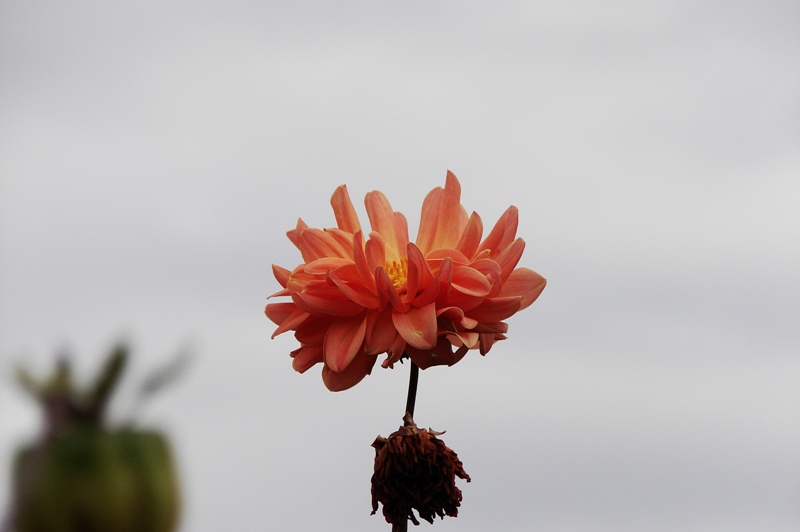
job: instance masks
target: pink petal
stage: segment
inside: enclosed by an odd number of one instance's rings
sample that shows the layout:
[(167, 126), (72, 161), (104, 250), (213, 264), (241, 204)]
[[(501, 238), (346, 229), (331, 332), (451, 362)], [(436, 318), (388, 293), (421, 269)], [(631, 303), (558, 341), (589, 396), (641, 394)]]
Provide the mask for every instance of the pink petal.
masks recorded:
[(408, 344), (419, 349), (432, 349), (436, 344), (437, 328), (435, 305), (436, 304), (432, 303), (423, 307), (410, 307), (407, 312), (400, 312), (394, 311), (392, 317), (395, 327), (399, 333)]
[(405, 341), (400, 334), (397, 334), (395, 339), (391, 346), (387, 352), (387, 357), (381, 365), (385, 368), (392, 367), (394, 363), (400, 360), (405, 352), (407, 345)]
[(340, 185), (334, 192), (331, 198), (331, 204), (333, 208), (338, 227), (342, 230), (354, 234), (361, 230), (360, 223), (348, 193), (345, 185)]
[(276, 279), (282, 287), (286, 288), (287, 286), (288, 280), (291, 272), (288, 270), (279, 266), (272, 264), (273, 275), (274, 275)]
[(314, 275), (325, 275), (328, 270), (335, 269), (348, 264), (352, 264), (352, 262), (348, 259), (337, 257), (324, 257), (313, 261), (306, 264), (303, 272)]
[(515, 237), (518, 224), (518, 209), (514, 206), (510, 206), (499, 219), (490, 233), (478, 249), (478, 253), (484, 250), (489, 250), (494, 257), (498, 252), (511, 244)]
[(352, 316), (358, 314), (364, 310), (364, 308), (346, 297), (335, 285), (330, 285), (326, 282), (318, 282), (305, 286), (302, 292), (296, 292), (292, 294), (293, 301), (301, 308), (311, 313), (319, 313), (334, 316)]
[(277, 325), (281, 325), (298, 307), (293, 303), (287, 302), (282, 303), (271, 303), (266, 305), (265, 312), (266, 316)]
[(328, 277), (345, 296), (350, 300), (365, 308), (374, 309), (378, 308), (380, 304), (379, 298), (375, 295), (369, 292), (363, 285), (356, 283), (351, 284), (344, 281), (333, 271), (329, 271)]
[(366, 314), (337, 320), (330, 326), (324, 340), (323, 349), (325, 364), (334, 371), (340, 372), (347, 367), (362, 347), (366, 329)]
[(545, 288), (547, 281), (539, 274), (527, 268), (518, 268), (511, 273), (508, 278), (503, 284), (503, 288), (500, 295), (503, 297), (508, 296), (523, 296), (519, 310), (523, 310), (532, 304), (539, 296)]
[[(308, 318), (309, 314), (301, 309), (296, 307), (295, 310), (290, 314), (280, 323), (278, 328), (273, 333), (271, 338), (274, 338), (280, 334), (289, 330), (293, 330), (300, 326), (303, 321)], [(267, 309), (267, 314), (269, 317), (269, 309)], [(295, 305), (290, 303), (293, 307)]]
[(481, 240), (483, 227), (481, 217), (475, 212), (473, 212), (470, 217), (457, 245), (455, 248), (467, 257), (472, 257), (475, 253)]
[(330, 234), (324, 231), (314, 228), (310, 228), (303, 231), (300, 235), (300, 249), (306, 264), (320, 258), (331, 257), (349, 258), (350, 250), (344, 249), (338, 241)]
[(403, 301), (397, 291), (388, 275), (383, 267), (377, 267), (375, 271), (376, 288), (377, 288), (379, 297), (383, 297), (393, 306), (396, 311), (402, 312), (406, 312), (409, 306), (409, 304)]
[[(408, 261), (407, 268), (406, 301), (410, 301), (415, 298), (420, 291), (425, 289), (433, 282), (434, 278), (433, 274), (427, 262), (419, 249), (414, 244), (410, 243), (407, 246), (407, 255)], [(423, 306), (419, 304), (416, 306)], [(435, 299), (435, 297), (431, 301)]]
[[(372, 191), (366, 195), (365, 204), (368, 215), (373, 231), (379, 233), (383, 238), (386, 244), (386, 251), (392, 260), (396, 260), (400, 258), (400, 253), (406, 247), (398, 248), (399, 242), (402, 238), (403, 229), (398, 227), (398, 221), (387, 198), (379, 191)], [(405, 232), (407, 236), (407, 228)]]
[(485, 275), (471, 267), (455, 264), (453, 267), (452, 288), (466, 295), (482, 298), (488, 295), (492, 287)]
[(362, 353), (357, 355), (353, 360), (343, 371), (339, 372), (334, 371), (326, 365), (322, 369), (322, 378), (324, 383), (329, 390), (334, 392), (348, 389), (356, 385), (365, 377), (371, 373), (371, 370), (378, 358), (373, 355), (366, 355)]
[(511, 316), (520, 310), (520, 306), (524, 298), (521, 296), (514, 297), (502, 297), (486, 299), (477, 307), (464, 312), (467, 316), (481, 322), (499, 322)]
[(500, 252), (495, 259), (502, 269), (501, 280), (504, 284), (519, 261), (523, 253), (526, 244), (522, 238), (518, 238), (509, 246)]
[(316, 364), (323, 361), (322, 349), (321, 346), (303, 346), (291, 352), (290, 355), (293, 359), (292, 364), (293, 369), (299, 373), (303, 373)]
[(367, 315), (367, 327), (365, 337), (365, 354), (379, 354), (388, 351), (392, 346), (398, 334), (393, 323), (391, 309), (387, 309), (381, 312), (375, 311), (369, 311)]
[(307, 224), (299, 217), (295, 228), (291, 230), (286, 232), (286, 234), (290, 241), (300, 250), (300, 235), (304, 230), (308, 228)]
[(376, 232), (372, 232), (369, 239), (365, 245), (365, 251), (367, 262), (371, 272), (374, 272), (375, 268), (380, 267), (384, 267), (386, 262), (385, 242), (382, 236)]
[(448, 171), (444, 189), (435, 189), (430, 192), (423, 203), (423, 207), (417, 240), (417, 244), (424, 253), (439, 248), (454, 248), (458, 243), (463, 229), (467, 222), (466, 212), (460, 203), (461, 186), (453, 172)]
[(359, 230), (354, 236), (353, 251), (356, 268), (364, 283), (372, 293), (377, 294), (374, 284), (374, 278), (371, 272), (375, 269), (370, 267), (364, 250), (363, 235)]

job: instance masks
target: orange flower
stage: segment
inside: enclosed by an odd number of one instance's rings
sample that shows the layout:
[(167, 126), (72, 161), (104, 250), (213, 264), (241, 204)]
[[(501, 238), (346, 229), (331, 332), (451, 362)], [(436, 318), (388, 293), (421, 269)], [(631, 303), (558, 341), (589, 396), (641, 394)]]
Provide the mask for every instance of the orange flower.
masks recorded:
[(452, 365), (461, 360), (469, 349), (478, 349), (483, 356), (496, 341), (505, 339), (507, 318), (532, 304), (544, 288), (547, 280), (528, 268), (515, 268), (526, 244), (516, 236), (518, 213), (515, 206), (509, 207), (484, 240), (482, 222), (475, 211), (469, 217), (460, 202), (461, 187), (455, 175), (448, 171), (445, 186), (433, 189), (424, 199), (416, 244), (409, 242), (406, 217), (392, 209), (386, 197), (379, 190), (366, 194), (365, 203), (372, 230), (365, 236), (345, 186), (338, 187), (330, 200), (338, 227), (321, 230), (309, 227), (300, 219), (287, 236), (300, 251), (304, 262), (291, 271), (273, 264), (273, 273), (283, 289), (269, 297), (290, 296), (293, 301), (267, 304), (265, 313), (278, 327), (272, 337), (292, 329), (301, 346), (291, 353), (294, 369), (302, 373), (322, 361), (324, 384), (334, 392), (352, 387), (370, 373), (378, 354), (388, 353), (381, 366), (390, 368), (405, 353), (422, 369), (437, 365)]

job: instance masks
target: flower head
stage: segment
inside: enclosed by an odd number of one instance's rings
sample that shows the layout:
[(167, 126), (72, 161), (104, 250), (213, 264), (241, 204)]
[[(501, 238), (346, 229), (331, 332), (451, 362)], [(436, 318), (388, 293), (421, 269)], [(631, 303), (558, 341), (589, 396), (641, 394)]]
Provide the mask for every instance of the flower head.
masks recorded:
[(448, 171), (444, 188), (438, 187), (429, 192), (423, 203), (419, 231), (415, 242), (409, 242), (406, 217), (392, 209), (388, 200), (379, 190), (368, 193), (364, 199), (372, 231), (364, 233), (345, 186), (338, 187), (330, 200), (338, 227), (321, 230), (309, 227), (300, 219), (287, 236), (300, 251), (304, 262), (290, 271), (273, 264), (274, 275), (283, 288), (272, 296), (290, 296), (291, 302), (269, 303), (264, 312), (278, 327), (272, 337), (292, 329), (301, 346), (291, 353), (294, 369), (302, 373), (317, 363), (323, 362), (323, 381), (332, 392), (351, 388), (369, 374), (379, 354), (387, 353), (382, 367), (392, 367), (405, 352), (422, 370), (434, 365), (454, 365), (472, 348), (485, 355), (496, 341), (505, 339), (507, 318), (530, 305), (544, 289), (546, 280), (528, 268), (515, 268), (526, 245), (516, 235), (518, 216), (516, 206), (507, 209), (484, 240), (482, 220), (474, 211), (469, 217), (460, 202), (461, 187), (455, 175)]
[(444, 433), (418, 428), (408, 413), (401, 428), (387, 438), (378, 436), (372, 445), (376, 451), (374, 471), (371, 481), (373, 515), (378, 511), (379, 503), (383, 505), (383, 514), (387, 522), (398, 525), (409, 519), (416, 525), (420, 524), (414, 513), (415, 509), (421, 518), (431, 523), (437, 515), (442, 518), (446, 516), (457, 517), (462, 498), (462, 492), (455, 484), (455, 477), (471, 481), (456, 453), (437, 437)]

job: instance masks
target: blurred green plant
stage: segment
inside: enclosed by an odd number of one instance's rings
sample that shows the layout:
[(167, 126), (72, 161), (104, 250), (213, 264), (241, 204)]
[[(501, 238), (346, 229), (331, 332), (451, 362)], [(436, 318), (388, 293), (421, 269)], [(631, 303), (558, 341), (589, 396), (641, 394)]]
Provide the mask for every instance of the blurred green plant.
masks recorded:
[[(19, 450), (14, 459), (13, 497), (10, 519), (12, 530), (19, 532), (170, 532), (177, 528), (180, 507), (179, 484), (172, 453), (166, 436), (156, 431), (138, 430), (130, 426), (118, 429), (111, 429), (105, 420), (107, 407), (128, 362), (129, 352), (127, 346), (119, 345), (113, 349), (93, 383), (81, 390), (74, 382), (69, 361), (64, 358), (59, 360), (53, 373), (48, 379), (38, 380), (21, 367), (17, 372), (18, 381), (42, 406), (45, 423), (40, 441)], [(140, 399), (148, 396), (172, 381), (185, 366), (185, 356), (153, 373), (144, 383), (140, 391)]]

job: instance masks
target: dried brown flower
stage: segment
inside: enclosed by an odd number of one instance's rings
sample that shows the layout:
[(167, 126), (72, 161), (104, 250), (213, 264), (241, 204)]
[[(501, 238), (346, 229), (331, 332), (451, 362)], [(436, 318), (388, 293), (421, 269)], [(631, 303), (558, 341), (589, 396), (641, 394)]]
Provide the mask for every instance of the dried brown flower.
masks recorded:
[(378, 436), (372, 445), (376, 450), (375, 466), (372, 478), (372, 515), (377, 512), (380, 502), (383, 506), (383, 515), (388, 523), (399, 525), (409, 519), (416, 525), (420, 524), (412, 510), (418, 511), (419, 517), (431, 523), (437, 515), (443, 519), (445, 515), (456, 517), (463, 493), (455, 484), (455, 476), (467, 481), (471, 480), (455, 452), (436, 437), (444, 433), (418, 428), (408, 414), (404, 419), (405, 425), (387, 438)]

